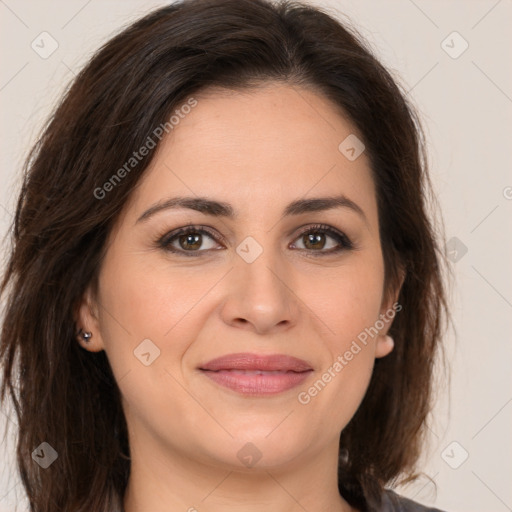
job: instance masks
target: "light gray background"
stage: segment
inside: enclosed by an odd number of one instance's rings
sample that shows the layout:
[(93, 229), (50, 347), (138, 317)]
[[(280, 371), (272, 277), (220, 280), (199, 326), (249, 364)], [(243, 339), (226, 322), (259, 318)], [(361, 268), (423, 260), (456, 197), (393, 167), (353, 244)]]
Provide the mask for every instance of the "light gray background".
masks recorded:
[[(439, 400), (431, 424), (431, 442), (421, 467), (426, 476), (399, 491), (415, 500), (454, 512), (504, 512), (512, 510), (512, 414), (511, 357), (512, 299), (510, 218), (512, 207), (511, 145), (512, 105), (511, 36), (512, 8), (511, 0), (436, 0), (339, 1), (316, 0), (311, 3), (335, 9), (340, 15), (347, 16), (371, 42), (378, 56), (398, 76), (424, 118), (429, 140), (432, 177), (445, 219), (446, 238), (467, 247), (467, 254), (452, 253), (456, 285), (452, 295), (456, 335), (452, 331), (445, 337), (452, 378), (450, 394), (446, 384), (438, 389)], [(124, 25), (166, 2), (134, 0), (117, 1), (79, 0), (58, 1), (0, 0), (1, 39), (0, 98), (2, 109), (0, 167), (0, 232), (4, 235), (12, 215), (22, 161), (57, 98), (94, 50)], [(22, 488), (13, 470), (13, 446), (0, 446), (0, 512), (12, 511), (18, 502), (20, 511), (26, 510)], [(42, 50), (51, 48), (48, 36), (39, 35), (46, 30), (59, 46), (48, 58), (43, 58), (31, 48), (32, 41)], [(5, 409), (0, 416), (0, 427), (15, 417)], [(469, 46), (461, 55), (465, 40)]]

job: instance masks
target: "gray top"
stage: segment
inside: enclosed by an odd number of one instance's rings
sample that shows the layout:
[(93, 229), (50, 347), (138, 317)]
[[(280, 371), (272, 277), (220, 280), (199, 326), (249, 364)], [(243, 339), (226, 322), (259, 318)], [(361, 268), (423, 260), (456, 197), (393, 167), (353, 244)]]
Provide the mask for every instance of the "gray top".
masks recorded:
[(426, 506), (405, 497), (399, 495), (391, 490), (387, 489), (384, 494), (382, 506), (377, 512), (444, 512), (439, 509)]

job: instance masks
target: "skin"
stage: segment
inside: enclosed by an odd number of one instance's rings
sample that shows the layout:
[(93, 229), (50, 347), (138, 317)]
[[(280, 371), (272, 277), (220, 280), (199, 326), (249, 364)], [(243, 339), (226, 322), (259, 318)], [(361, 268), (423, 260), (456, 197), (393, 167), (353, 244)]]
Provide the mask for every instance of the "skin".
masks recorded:
[[(108, 249), (100, 270), (97, 294), (88, 288), (79, 311), (79, 325), (94, 335), (83, 347), (91, 351), (105, 350), (120, 388), (129, 431), (132, 471), (125, 499), (126, 512), (182, 510), (254, 512), (265, 508), (282, 511), (354, 511), (340, 495), (337, 485), (338, 436), (355, 413), (366, 392), (376, 358), (387, 356), (393, 348), (392, 340), (385, 336), (391, 321), (306, 405), (298, 402), (298, 393), (308, 390), (366, 328), (373, 325), (395, 302), (399, 292), (384, 294), (384, 265), (379, 236), (376, 194), (366, 153), (350, 162), (337, 148), (348, 135), (359, 133), (328, 100), (308, 89), (276, 83), (243, 92), (214, 90), (195, 96), (199, 104), (163, 139), (155, 157), (124, 208), (108, 240)], [(303, 385), (272, 397), (248, 397), (217, 385), (197, 369), (204, 362), (234, 352), (292, 355), (307, 360), (315, 370)], [(231, 204), (238, 214), (236, 219), (220, 218), (188, 209), (163, 210), (142, 222), (135, 222), (153, 203), (177, 196), (204, 196)], [(158, 237), (190, 223), (209, 227), (220, 236), (216, 240), (205, 234), (196, 246), (202, 253), (197, 257), (180, 256), (157, 246)], [(343, 194), (362, 208), (365, 218), (347, 207), (283, 217), (284, 206), (297, 199), (331, 196)], [(356, 248), (314, 257), (340, 244), (330, 234), (317, 230), (321, 240), (310, 245), (299, 229), (321, 222), (346, 234)], [(235, 250), (247, 236), (253, 237), (264, 250), (254, 262), (248, 264)], [(146, 367), (133, 353), (143, 339), (149, 339), (160, 349), (160, 356)], [(262, 456), (253, 467), (246, 467), (236, 455), (250, 441)], [(172, 245), (178, 249), (198, 252), (176, 237)]]

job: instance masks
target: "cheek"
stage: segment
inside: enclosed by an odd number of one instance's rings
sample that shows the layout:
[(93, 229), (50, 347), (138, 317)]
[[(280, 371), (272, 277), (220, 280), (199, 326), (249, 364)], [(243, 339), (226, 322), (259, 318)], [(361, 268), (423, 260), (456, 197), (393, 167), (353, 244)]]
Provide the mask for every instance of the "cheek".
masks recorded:
[(384, 273), (382, 261), (373, 257), (365, 261), (361, 260), (353, 265), (339, 268), (323, 277), (305, 278), (313, 281), (309, 289), (313, 291), (307, 295), (307, 303), (322, 321), (332, 349), (341, 350), (361, 333), (375, 324), (379, 317), (382, 299)]
[[(117, 254), (113, 250), (102, 269), (100, 294), (102, 302), (101, 328), (105, 349), (116, 377), (121, 378), (131, 372), (130, 380), (137, 379), (141, 370), (152, 370), (146, 372), (144, 385), (157, 389), (170, 375), (157, 372), (159, 368), (164, 368), (178, 375), (183, 356), (203, 329), (209, 315), (207, 298), (213, 296), (210, 291), (225, 271), (198, 272), (197, 268), (175, 268), (164, 260), (156, 262), (145, 253), (129, 253)], [(150, 360), (157, 356), (148, 368), (143, 367), (137, 355), (148, 353), (149, 346)]]
[[(107, 355), (122, 395), (127, 417), (136, 418), (150, 429), (154, 428), (153, 422), (173, 429), (175, 416), (190, 413), (190, 397), (183, 389), (180, 365), (183, 355), (196, 338), (202, 326), (201, 322), (194, 321), (201, 309), (201, 300), (218, 279), (204, 274), (194, 279), (193, 275), (197, 270), (179, 271), (166, 264), (149, 265), (144, 254), (121, 258), (113, 251), (110, 259), (104, 263), (100, 294), (103, 304), (101, 319), (101, 329)], [(173, 404), (171, 416), (169, 404)], [(158, 420), (154, 415), (158, 411)]]
[[(333, 309), (330, 319), (331, 325), (335, 333), (324, 337), (324, 347), (329, 355), (324, 356), (322, 366), (317, 373), (316, 378), (307, 388), (303, 388), (299, 391), (298, 402), (308, 410), (311, 417), (318, 417), (321, 421), (321, 428), (335, 435), (347, 425), (357, 410), (365, 395), (372, 375), (375, 359), (374, 339), (368, 335), (366, 329), (375, 321), (373, 312), (375, 308), (356, 307), (352, 306), (345, 309), (341, 306)], [(363, 307), (367, 303), (362, 302)]]
[(309, 295), (308, 304), (321, 320), (318, 324), (324, 331), (321, 336), (328, 352), (317, 380), (308, 388), (300, 390), (304, 393), (299, 398), (299, 403), (317, 410), (329, 411), (329, 422), (334, 432), (348, 423), (363, 399), (370, 381), (375, 361), (375, 343), (376, 335), (373, 329), (379, 317), (382, 296), (383, 274), (382, 262), (376, 258), (371, 264), (356, 265), (341, 269), (329, 279), (316, 280), (315, 292)]
[[(156, 258), (142, 253), (116, 258), (115, 253), (104, 267), (104, 276), (101, 294), (105, 303), (115, 314), (115, 320), (129, 331), (134, 340), (143, 337), (152, 337), (163, 340), (170, 336), (178, 324), (188, 316), (193, 315), (193, 309), (207, 293), (218, 278), (214, 275), (198, 272), (198, 268), (175, 268), (164, 259), (156, 264), (149, 263)], [(105, 318), (108, 323), (112, 324), (114, 314)]]

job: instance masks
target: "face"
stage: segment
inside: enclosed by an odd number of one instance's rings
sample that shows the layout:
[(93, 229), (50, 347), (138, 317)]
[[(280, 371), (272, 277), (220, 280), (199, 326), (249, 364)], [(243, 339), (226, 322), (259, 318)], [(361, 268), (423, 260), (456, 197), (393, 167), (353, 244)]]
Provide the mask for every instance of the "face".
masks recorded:
[[(248, 92), (211, 91), (195, 97), (198, 104), (173, 127), (130, 198), (111, 234), (101, 268), (97, 293), (88, 290), (81, 305), (79, 324), (94, 334), (90, 342), (82, 345), (89, 351), (105, 350), (122, 394), (131, 444), (166, 460), (181, 458), (217, 466), (243, 468), (256, 458), (260, 467), (296, 465), (330, 448), (337, 450), (340, 432), (354, 415), (367, 389), (376, 357), (385, 357), (392, 349), (392, 342), (384, 336), (390, 325), (393, 300), (384, 301), (384, 266), (379, 236), (376, 194), (366, 153), (356, 157), (344, 141), (348, 136), (363, 138), (329, 101), (307, 89), (276, 84)], [(176, 197), (200, 198), (223, 204), (191, 203), (171, 204)], [(311, 201), (320, 198), (338, 198), (338, 202)], [(210, 362), (223, 356), (232, 356), (216, 364)]]

